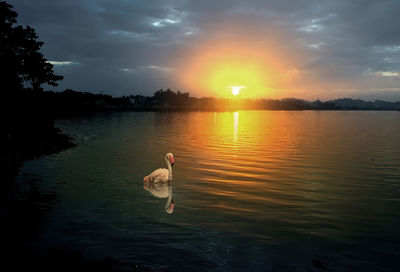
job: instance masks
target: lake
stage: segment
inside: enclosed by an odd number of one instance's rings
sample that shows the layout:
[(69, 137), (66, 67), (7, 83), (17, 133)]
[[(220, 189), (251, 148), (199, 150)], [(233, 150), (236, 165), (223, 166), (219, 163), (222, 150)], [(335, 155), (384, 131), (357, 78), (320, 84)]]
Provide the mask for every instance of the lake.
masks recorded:
[[(33, 179), (39, 208), (46, 211), (31, 246), (39, 256), (50, 248), (61, 248), (81, 251), (86, 259), (103, 259), (109, 256), (116, 260), (118, 269), (129, 270), (136, 265), (151, 271), (278, 271), (391, 271), (400, 269), (400, 112), (356, 111), (240, 111), (236, 112), (133, 112), (107, 114), (57, 121), (57, 126), (76, 139), (77, 147), (52, 155), (25, 162), (16, 179), (20, 190), (31, 190)], [(144, 188), (143, 177), (160, 167), (166, 167), (164, 156), (168, 151), (174, 154), (173, 178), (172, 183)], [(175, 204), (173, 214), (166, 213), (165, 206), (170, 193)]]

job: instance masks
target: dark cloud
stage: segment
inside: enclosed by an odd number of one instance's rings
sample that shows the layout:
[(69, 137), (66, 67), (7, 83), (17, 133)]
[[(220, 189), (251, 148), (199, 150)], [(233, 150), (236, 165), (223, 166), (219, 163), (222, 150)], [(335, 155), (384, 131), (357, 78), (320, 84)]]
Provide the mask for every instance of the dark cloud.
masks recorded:
[[(296, 69), (302, 73), (301, 80), (305, 85), (307, 81), (319, 82), (320, 90), (318, 98), (330, 97), (334, 93), (356, 97), (383, 97), (387, 99), (400, 99), (400, 21), (398, 17), (400, 0), (368, 1), (361, 0), (347, 1), (310, 0), (288, 1), (280, 0), (264, 1), (258, 0), (248, 1), (228, 0), (198, 1), (178, 0), (174, 1), (74, 0), (65, 1), (45, 0), (9, 0), (19, 14), (18, 22), (35, 28), (41, 40), (45, 42), (43, 51), (48, 60), (60, 62), (54, 69), (66, 77), (58, 89), (70, 88), (98, 92), (102, 91), (116, 95), (135, 93), (150, 94), (160, 88), (180, 88), (176, 73), (185, 65), (185, 59), (205, 40), (211, 40), (226, 36), (233, 37), (246, 33), (247, 37), (254, 37), (254, 41), (249, 40), (249, 45), (259, 42), (272, 44), (290, 57), (296, 57)], [(230, 32), (224, 31), (230, 25)]]

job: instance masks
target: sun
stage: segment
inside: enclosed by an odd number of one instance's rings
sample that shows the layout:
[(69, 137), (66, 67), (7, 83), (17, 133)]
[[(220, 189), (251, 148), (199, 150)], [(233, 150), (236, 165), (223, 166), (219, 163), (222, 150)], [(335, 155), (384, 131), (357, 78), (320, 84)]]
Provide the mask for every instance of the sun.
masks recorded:
[(241, 86), (233, 86), (232, 88), (231, 86), (232, 92), (232, 94), (235, 96), (239, 95), (241, 89), (245, 87)]
[(280, 88), (281, 81), (283, 80), (286, 69), (286, 62), (279, 58), (274, 54), (267, 53), (264, 47), (259, 47), (255, 44), (250, 45), (234, 40), (224, 40), (208, 43), (192, 50), (199, 50), (194, 52), (182, 68), (180, 79), (182, 83), (187, 89), (191, 89), (198, 96), (206, 96), (226, 98), (264, 98), (270, 96), (273, 89)]

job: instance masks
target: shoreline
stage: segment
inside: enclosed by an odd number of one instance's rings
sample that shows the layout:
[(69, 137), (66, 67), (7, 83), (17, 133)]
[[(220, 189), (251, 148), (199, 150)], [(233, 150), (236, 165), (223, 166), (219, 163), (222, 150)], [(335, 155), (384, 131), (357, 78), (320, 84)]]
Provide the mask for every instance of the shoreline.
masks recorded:
[(312, 108), (308, 109), (300, 109), (290, 108), (286, 109), (282, 108), (273, 109), (269, 108), (210, 108), (198, 108), (192, 107), (194, 108), (170, 107), (145, 107), (143, 108), (131, 108), (116, 110), (111, 110), (108, 112), (123, 112), (127, 111), (144, 112), (150, 111), (157, 112), (212, 112), (222, 112), (245, 111), (400, 111), (396, 109), (329, 109), (325, 108), (317, 109)]
[(48, 155), (60, 152), (69, 148), (75, 147), (74, 139), (70, 136), (61, 132), (61, 130), (53, 126), (47, 133), (36, 135), (25, 142), (23, 139), (29, 137), (25, 131), (13, 131), (13, 134), (7, 133), (6, 137), (7, 139), (1, 143), (2, 147), (2, 155), (0, 159), (0, 168), (2, 173), (3, 185), (9, 185), (13, 183), (18, 172), (23, 163), (26, 161), (40, 157), (44, 155)]
[(359, 111), (365, 111), (388, 112), (390, 111), (395, 112), (400, 112), (400, 110), (396, 109), (337, 109), (329, 109), (325, 108), (317, 109), (312, 108), (306, 109), (299, 109), (291, 108), (287, 109), (279, 108), (275, 109), (267, 108), (216, 108), (210, 107), (206, 108), (196, 107), (178, 107), (168, 106), (164, 107), (161, 106), (157, 107), (140, 107), (118, 108), (110, 108), (98, 110), (90, 112), (78, 112), (65, 114), (61, 115), (57, 115), (56, 120), (61, 120), (66, 118), (75, 117), (82, 117), (95, 115), (99, 113), (106, 113), (129, 112), (223, 112), (246, 111), (352, 111), (350, 112)]

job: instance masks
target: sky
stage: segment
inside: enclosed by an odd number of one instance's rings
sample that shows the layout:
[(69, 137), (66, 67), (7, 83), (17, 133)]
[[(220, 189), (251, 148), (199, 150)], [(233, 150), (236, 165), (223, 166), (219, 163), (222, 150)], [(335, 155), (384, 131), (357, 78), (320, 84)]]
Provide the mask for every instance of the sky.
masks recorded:
[(400, 0), (369, 1), (365, 0), (298, 0), (294, 1), (280, 0), (263, 1), (209, 0), (196, 1), (180, 0), (68, 0), (8, 0), (18, 14), (18, 24), (33, 26), (43, 44), (42, 52), (53, 65), (56, 73), (65, 76), (55, 90), (69, 89), (109, 94), (116, 96), (136, 94), (151, 95), (157, 90), (170, 88), (196, 96), (231, 97), (233, 89), (240, 90), (239, 96), (254, 98), (281, 98), (292, 97), (310, 100), (320, 99), (325, 100), (347, 97), (374, 100), (400, 101)]

